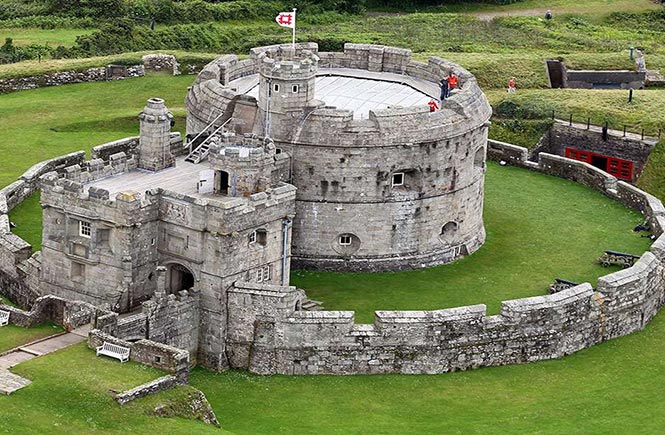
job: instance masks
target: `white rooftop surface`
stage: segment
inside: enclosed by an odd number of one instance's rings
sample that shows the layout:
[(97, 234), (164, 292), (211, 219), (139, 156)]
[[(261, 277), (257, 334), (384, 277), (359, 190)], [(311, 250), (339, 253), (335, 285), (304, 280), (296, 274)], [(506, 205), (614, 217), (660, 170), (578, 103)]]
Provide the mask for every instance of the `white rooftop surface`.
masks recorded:
[[(426, 104), (431, 100), (430, 96), (411, 87), (394, 81), (401, 79), (399, 75), (383, 73), (389, 80), (379, 80), (372, 78), (352, 77), (340, 75), (333, 75), (317, 76), (316, 81), (315, 98), (324, 102), (329, 106), (334, 106), (340, 109), (352, 110), (356, 119), (367, 118), (370, 110), (384, 109), (393, 106), (407, 107)], [(235, 80), (229, 85), (237, 88), (239, 92), (258, 98), (258, 77), (254, 75)]]
[(184, 157), (178, 157), (174, 167), (155, 172), (142, 169), (137, 169), (108, 177), (91, 182), (85, 185), (86, 190), (92, 186), (103, 189), (108, 190), (110, 195), (109, 199), (114, 200), (117, 194), (123, 192), (143, 193), (147, 190), (155, 188), (162, 188), (166, 190), (201, 198), (214, 198), (218, 200), (224, 200), (224, 196), (208, 194), (198, 194), (197, 187), (200, 172), (209, 169), (209, 164), (205, 161), (199, 164), (184, 161)]

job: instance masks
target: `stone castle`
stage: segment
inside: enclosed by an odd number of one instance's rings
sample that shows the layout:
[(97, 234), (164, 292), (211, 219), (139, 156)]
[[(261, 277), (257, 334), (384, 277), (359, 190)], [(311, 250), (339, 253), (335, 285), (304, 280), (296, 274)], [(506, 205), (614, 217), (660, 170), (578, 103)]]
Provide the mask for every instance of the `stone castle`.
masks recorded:
[[(380, 46), (347, 44), (343, 53), (321, 53), (314, 43), (254, 48), (246, 60), (226, 55), (206, 65), (187, 94), (187, 141), (171, 131), (173, 117), (159, 98), (150, 99), (140, 116), (140, 135), (95, 147), (88, 162), (80, 152), (38, 164), (0, 194), (8, 210), (40, 186), (44, 226), (42, 251), (32, 255), (28, 244), (0, 227), (0, 288), (22, 306), (31, 306), (44, 294), (82, 303), (52, 302), (71, 326), (92, 319), (91, 343), (114, 342), (130, 348), (138, 361), (168, 369), (185, 366), (182, 349), (197, 363), (216, 370), (237, 367), (264, 374), (440, 373), (453, 370), (554, 358), (643, 327), (664, 302), (665, 239), (660, 240), (632, 268), (601, 278), (597, 291), (585, 283), (553, 295), (504, 302), (501, 315), (487, 316), (483, 305), (434, 311), (377, 311), (374, 324), (355, 324), (353, 311), (315, 311), (303, 291), (289, 286), (290, 266), (335, 270), (375, 271), (414, 268), (449, 262), (478, 250), (485, 238), (482, 215), (485, 156), (537, 171), (570, 178), (601, 191), (644, 213), (658, 237), (665, 227), (665, 209), (657, 199), (584, 162), (541, 153), (533, 163), (523, 148), (487, 140), (490, 108), (474, 77), (459, 66), (435, 57), (424, 63), (412, 61), (408, 50)], [(426, 102), (438, 96), (438, 81), (452, 72), (460, 78), (460, 86), (438, 111), (431, 112)]]

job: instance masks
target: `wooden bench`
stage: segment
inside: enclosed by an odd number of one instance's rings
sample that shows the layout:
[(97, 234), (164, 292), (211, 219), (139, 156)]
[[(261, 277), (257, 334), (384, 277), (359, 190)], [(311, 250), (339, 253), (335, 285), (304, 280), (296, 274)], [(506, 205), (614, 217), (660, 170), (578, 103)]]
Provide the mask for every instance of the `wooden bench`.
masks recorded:
[(4, 311), (5, 310), (0, 310), (0, 326), (4, 326), (8, 325), (9, 322), (10, 312)]
[(122, 346), (107, 342), (104, 342), (103, 345), (96, 348), (96, 352), (97, 356), (104, 355), (118, 359), (123, 363), (129, 360), (130, 353), (130, 349)]

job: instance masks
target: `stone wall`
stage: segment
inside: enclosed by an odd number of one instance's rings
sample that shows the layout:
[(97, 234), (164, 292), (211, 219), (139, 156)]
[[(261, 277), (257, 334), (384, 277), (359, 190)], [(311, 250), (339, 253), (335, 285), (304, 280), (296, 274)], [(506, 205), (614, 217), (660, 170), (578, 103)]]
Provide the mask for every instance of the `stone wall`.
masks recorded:
[[(231, 291), (237, 296), (229, 299), (229, 319), (245, 319), (232, 323), (236, 340), (229, 348), (248, 356), (248, 370), (261, 374), (439, 373), (495, 365), (513, 364), (561, 357), (606, 340), (622, 336), (642, 329), (665, 302), (665, 209), (658, 199), (588, 164), (541, 152), (538, 162), (529, 161), (527, 149), (491, 140), (488, 150), (489, 158), (578, 182), (601, 192), (642, 213), (650, 223), (652, 232), (658, 237), (650, 249), (631, 267), (599, 278), (596, 288), (584, 283), (555, 294), (503, 302), (500, 315), (487, 316), (485, 305), (479, 305), (432, 311), (376, 311), (374, 324), (354, 324), (354, 312), (338, 311), (310, 312), (271, 308), (261, 302), (280, 289), (255, 289), (251, 298), (241, 289)], [(250, 333), (253, 337), (248, 351), (244, 352)]]
[(105, 342), (116, 344), (125, 347), (130, 348), (130, 360), (149, 366), (164, 370), (174, 375), (181, 383), (187, 383), (189, 377), (190, 363), (190, 357), (188, 351), (145, 339), (134, 342), (125, 341), (96, 329), (90, 331), (88, 339), (88, 345), (91, 349), (95, 349), (100, 346)]
[(96, 67), (81, 71), (74, 70), (50, 73), (36, 76), (0, 79), (0, 94), (16, 91), (39, 88), (49, 86), (59, 86), (63, 85), (87, 82), (103, 81), (128, 77), (140, 77), (144, 75), (144, 70), (142, 65), (127, 66), (125, 77), (109, 74), (109, 67)]
[(180, 74), (179, 65), (174, 55), (162, 54), (156, 53), (158, 54), (150, 54), (142, 56), (143, 67), (147, 70), (158, 72), (167, 72), (176, 75)]
[(84, 302), (67, 300), (50, 295), (37, 298), (29, 312), (15, 307), (0, 304), (0, 309), (10, 312), (10, 323), (24, 327), (30, 327), (38, 325), (47, 321), (51, 321), (62, 325), (66, 330), (70, 331), (82, 326), (93, 323), (98, 315), (106, 313), (105, 311)]

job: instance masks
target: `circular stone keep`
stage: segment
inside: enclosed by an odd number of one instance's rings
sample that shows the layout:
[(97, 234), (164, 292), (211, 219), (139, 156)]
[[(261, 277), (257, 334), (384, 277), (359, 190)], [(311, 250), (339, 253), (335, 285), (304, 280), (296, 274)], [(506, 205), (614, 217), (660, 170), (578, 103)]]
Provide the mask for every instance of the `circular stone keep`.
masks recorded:
[[(290, 156), (290, 182), (297, 187), (296, 214), (293, 220), (292, 260), (294, 267), (334, 270), (381, 271), (424, 267), (450, 262), (476, 251), (486, 239), (482, 216), (487, 133), (491, 108), (473, 76), (458, 65), (439, 58), (430, 58), (427, 64), (412, 61), (410, 50), (370, 45), (346, 44), (343, 53), (320, 53), (315, 43), (254, 48), (249, 59), (240, 61), (236, 56), (223, 56), (206, 66), (187, 95), (187, 134), (194, 135), (225, 122), (238, 132), (272, 137), (279, 152)], [(435, 112), (431, 112), (427, 103), (439, 97), (439, 81), (452, 73), (458, 77), (459, 85)]]

